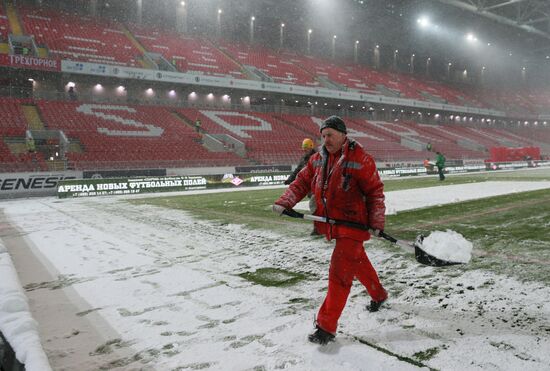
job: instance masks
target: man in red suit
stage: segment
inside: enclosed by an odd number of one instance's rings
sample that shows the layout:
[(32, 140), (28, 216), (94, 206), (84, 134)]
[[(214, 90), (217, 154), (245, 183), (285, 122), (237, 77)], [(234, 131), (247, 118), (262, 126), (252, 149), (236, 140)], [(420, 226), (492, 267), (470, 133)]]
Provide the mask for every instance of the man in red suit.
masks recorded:
[[(376, 235), (383, 230), (385, 221), (385, 208), (383, 188), (373, 157), (367, 153), (360, 144), (347, 137), (347, 129), (343, 120), (336, 116), (331, 116), (323, 122), (320, 129), (323, 145), (320, 151), (312, 156), (304, 168), (279, 199), (273, 204), (273, 211), (280, 215), (286, 209), (291, 209), (311, 191), (314, 195), (316, 203), (315, 215), (336, 219), (345, 220), (370, 226)], [(345, 306), (354, 278), (358, 279), (365, 287), (371, 298), (367, 309), (372, 312), (377, 311), (388, 296), (365, 252), (363, 244), (372, 235), (367, 231), (344, 226), (315, 222), (317, 231), (325, 235), (328, 240), (336, 239), (336, 243), (331, 259), (329, 274), (328, 292), (316, 318), (316, 331), (309, 336), (309, 341), (323, 345), (334, 339), (336, 332), (339, 318)]]

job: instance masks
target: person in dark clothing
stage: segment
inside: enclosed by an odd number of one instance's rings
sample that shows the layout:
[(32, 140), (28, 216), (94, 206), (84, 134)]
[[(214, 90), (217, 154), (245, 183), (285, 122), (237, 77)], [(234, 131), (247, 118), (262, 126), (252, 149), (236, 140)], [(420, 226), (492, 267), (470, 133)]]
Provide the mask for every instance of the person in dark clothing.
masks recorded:
[(69, 99), (75, 101), (73, 100), (77, 100), (76, 92), (75, 91), (73, 86), (70, 86), (68, 92)]
[[(302, 143), (302, 149), (304, 152), (304, 154), (296, 168), (294, 170), (285, 181), (284, 184), (287, 185), (291, 184), (296, 178), (298, 174), (307, 164), (311, 156), (317, 152), (313, 140), (309, 138), (305, 138)], [(310, 200), (309, 203), (309, 208), (311, 212), (315, 212), (315, 200), (311, 193), (309, 193), (308, 196)], [(312, 232), (309, 234), (312, 236), (320, 236), (320, 235), (314, 225)]]
[(35, 153), (36, 151), (36, 147), (35, 142), (33, 138), (28, 136), (25, 140), (26, 140), (26, 145), (28, 153)]
[(438, 170), (439, 178), (440, 181), (443, 181), (445, 179), (444, 172), (445, 163), (446, 159), (445, 159), (444, 155), (439, 152), (436, 152), (436, 166)]
[(287, 185), (291, 184), (295, 180), (297, 175), (308, 162), (310, 157), (317, 152), (314, 146), (313, 140), (309, 138), (305, 138), (302, 143), (302, 150), (305, 152), (299, 163), (289, 177), (285, 180), (284, 184)]
[(202, 124), (200, 119), (197, 119), (195, 122), (195, 128), (198, 133), (200, 133), (202, 128)]

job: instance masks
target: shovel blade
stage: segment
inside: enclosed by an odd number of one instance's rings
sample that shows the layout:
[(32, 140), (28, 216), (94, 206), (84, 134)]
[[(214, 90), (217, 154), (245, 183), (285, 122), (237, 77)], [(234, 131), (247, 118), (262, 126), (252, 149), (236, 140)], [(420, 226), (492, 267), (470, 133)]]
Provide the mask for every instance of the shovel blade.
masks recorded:
[(422, 242), (425, 237), (426, 236), (420, 235), (416, 238), (414, 245), (416, 259), (419, 263), (430, 266), (438, 267), (445, 266), (463, 264), (459, 262), (454, 262), (440, 259), (428, 253), (422, 249)]

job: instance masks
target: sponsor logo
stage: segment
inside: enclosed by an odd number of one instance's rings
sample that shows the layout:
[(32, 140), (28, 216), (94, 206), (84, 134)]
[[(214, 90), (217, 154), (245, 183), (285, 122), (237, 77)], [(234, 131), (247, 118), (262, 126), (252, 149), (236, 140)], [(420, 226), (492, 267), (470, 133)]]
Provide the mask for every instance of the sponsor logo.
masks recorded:
[(60, 180), (75, 179), (75, 176), (31, 176), (27, 177), (0, 178), (0, 191), (11, 191), (34, 190), (51, 189), (55, 188)]
[(238, 177), (236, 177), (232, 179), (231, 182), (233, 184), (236, 186), (238, 186), (244, 182), (243, 180)]
[(57, 60), (45, 59), (41, 58), (24, 56), (20, 55), (9, 55), (10, 64), (14, 65), (34, 67), (45, 69), (58, 69), (59, 65)]

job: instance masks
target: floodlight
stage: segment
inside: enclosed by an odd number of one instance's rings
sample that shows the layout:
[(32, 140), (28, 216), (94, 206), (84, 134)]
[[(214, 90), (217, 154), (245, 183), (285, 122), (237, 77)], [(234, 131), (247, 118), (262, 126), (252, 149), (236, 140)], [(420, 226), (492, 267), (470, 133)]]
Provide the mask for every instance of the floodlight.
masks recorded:
[(426, 27), (430, 26), (430, 21), (428, 17), (424, 16), (421, 17), (417, 19), (417, 23), (419, 24), (421, 28), (428, 28)]
[(473, 34), (472, 33), (468, 33), (466, 36), (467, 41), (473, 43), (478, 41), (477, 37)]

